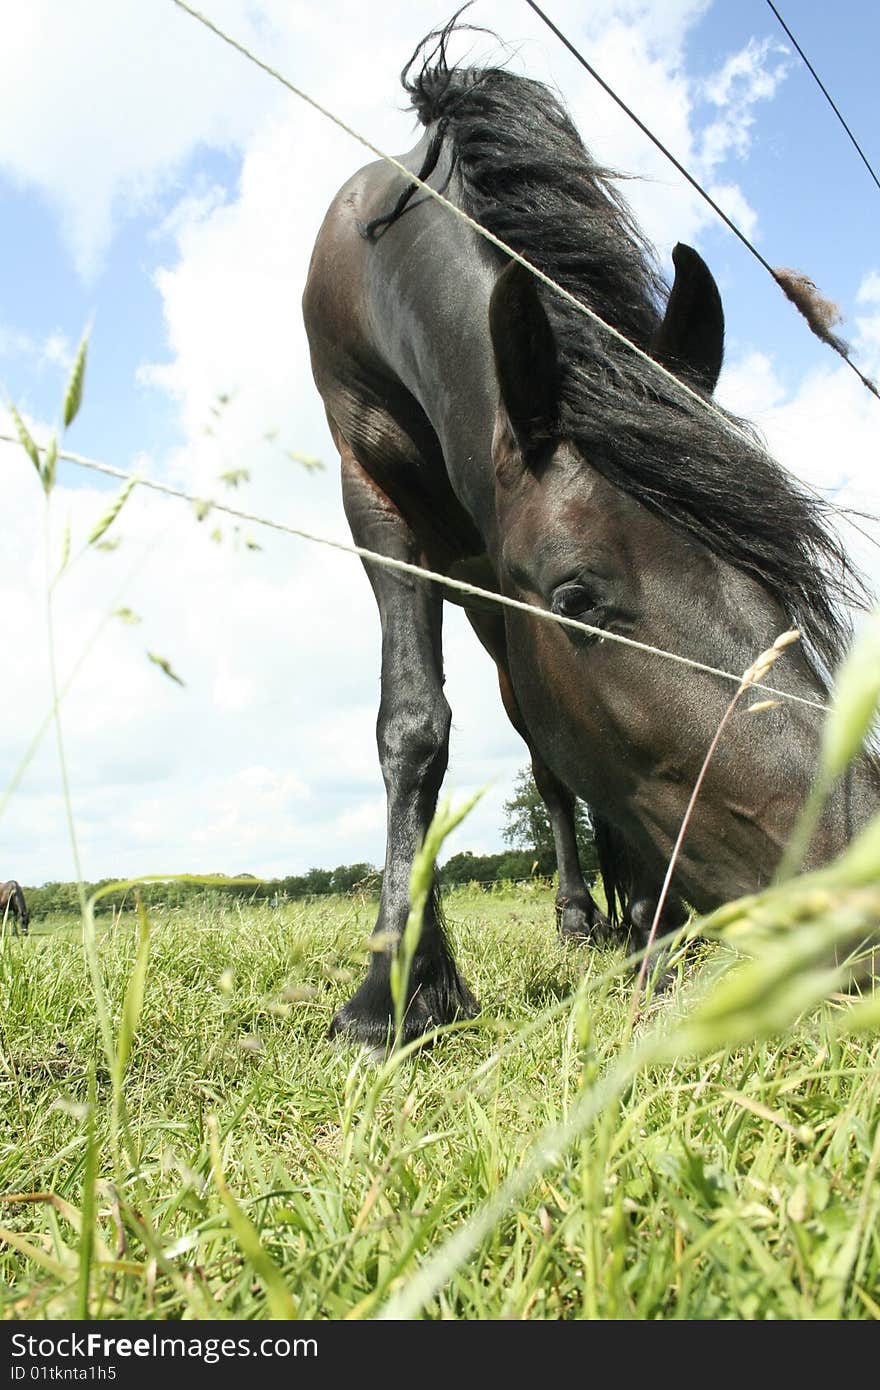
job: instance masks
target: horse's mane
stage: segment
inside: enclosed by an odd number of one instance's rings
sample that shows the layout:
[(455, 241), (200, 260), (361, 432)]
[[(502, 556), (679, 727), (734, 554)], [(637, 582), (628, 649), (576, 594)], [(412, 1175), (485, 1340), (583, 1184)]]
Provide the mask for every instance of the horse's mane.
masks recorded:
[[(802, 633), (820, 672), (838, 664), (851, 629), (842, 604), (863, 602), (863, 587), (826, 518), (827, 504), (807, 493), (732, 416), (714, 417), (553, 292), (538, 287), (558, 343), (562, 378), (561, 430), (608, 479), (740, 569), (756, 577)], [(651, 252), (613, 183), (614, 174), (593, 161), (560, 101), (545, 85), (498, 67), (454, 67), (447, 62), (447, 47), (458, 17), (420, 43), (400, 79), (422, 124), (437, 127), (425, 165), (435, 166), (441, 138), (450, 141), (466, 211), (636, 344), (647, 350), (667, 293)], [(393, 213), (377, 222), (397, 220), (410, 194), (404, 194)]]

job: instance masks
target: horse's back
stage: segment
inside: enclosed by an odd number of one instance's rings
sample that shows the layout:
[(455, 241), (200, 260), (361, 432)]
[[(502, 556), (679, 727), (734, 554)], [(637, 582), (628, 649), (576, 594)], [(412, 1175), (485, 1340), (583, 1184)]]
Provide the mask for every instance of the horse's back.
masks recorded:
[[(488, 302), (500, 259), (465, 224), (421, 190), (396, 212), (399, 200), (411, 186), (398, 170), (380, 161), (363, 167), (344, 184), (330, 204), (316, 240), (302, 303), (314, 377), (338, 444), (343, 440), (371, 475), (393, 494), (403, 488), (419, 492), (439, 530), (460, 532), (466, 553), (479, 549), (475, 534), (491, 509), (486, 466), (498, 399), (488, 329)], [(455, 204), (460, 194), (455, 173), (441, 153), (431, 180)], [(407, 168), (420, 169), (432, 136), (430, 132), (402, 160)], [(378, 218), (380, 226), (366, 230)]]
[[(344, 183), (330, 203), (316, 237), (303, 296), (303, 314), (319, 390), (328, 383), (328, 366), (339, 360), (368, 362), (379, 346), (369, 310), (371, 272), (378, 240), (365, 234), (365, 227), (392, 208), (408, 184), (402, 172), (382, 159), (361, 167)], [(422, 142), (398, 161), (419, 168)]]

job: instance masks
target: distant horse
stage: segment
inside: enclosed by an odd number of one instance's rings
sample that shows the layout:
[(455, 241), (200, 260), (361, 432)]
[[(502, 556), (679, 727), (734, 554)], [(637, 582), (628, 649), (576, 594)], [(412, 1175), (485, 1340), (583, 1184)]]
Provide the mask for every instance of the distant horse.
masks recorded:
[(4, 924), (9, 921), (18, 925), (12, 929), (16, 929), (23, 935), (27, 935), (30, 918), (23, 891), (19, 883), (14, 880), (0, 883), (0, 921)]
[[(356, 543), (714, 666), (739, 673), (784, 630), (796, 625), (804, 637), (773, 670), (776, 685), (818, 701), (849, 637), (843, 606), (857, 589), (839, 542), (824, 522), (823, 510), (739, 425), (705, 409), (383, 161), (357, 172), (334, 199), (317, 238), (303, 301), (313, 372), (341, 458), (343, 502)], [(723, 313), (715, 281), (695, 250), (676, 246), (674, 287), (669, 294), (608, 172), (596, 166), (556, 97), (543, 85), (499, 68), (457, 68), (446, 61), (452, 24), (422, 42), (401, 78), (426, 134), (401, 161), (705, 397), (711, 396), (723, 361)], [(559, 866), (558, 912), (563, 933), (586, 938), (608, 928), (583, 879), (573, 834), (573, 797), (581, 797), (594, 812), (607, 899), (643, 940), (691, 789), (733, 687), (721, 678), (531, 617), (463, 599), (469, 619), (496, 663), (504, 708), (530, 749), (537, 784), (551, 816)], [(407, 919), (409, 868), (433, 813), (446, 766), (451, 713), (443, 692), (441, 617), (449, 590), (366, 562), (382, 625), (382, 682), (377, 739), (389, 806), (386, 860), (376, 931), (384, 937), (361, 986), (334, 1018), (332, 1029), (372, 1043), (386, 1039), (390, 1017), (389, 957)], [(711, 766), (673, 878), (663, 929), (683, 921), (687, 905), (701, 911), (768, 883), (814, 774), (822, 714), (787, 701), (773, 710), (732, 720)], [(436, 901), (430, 901), (410, 979), (406, 1037), (478, 1009), (453, 962)], [(877, 764), (864, 757), (831, 799), (810, 851), (811, 864), (834, 855), (879, 804)]]

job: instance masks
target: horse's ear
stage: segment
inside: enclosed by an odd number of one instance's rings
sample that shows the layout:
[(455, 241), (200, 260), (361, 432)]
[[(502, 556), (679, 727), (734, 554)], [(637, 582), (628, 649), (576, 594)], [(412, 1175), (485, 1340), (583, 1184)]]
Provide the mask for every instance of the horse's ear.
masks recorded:
[(650, 349), (653, 356), (677, 375), (711, 394), (715, 387), (722, 365), (724, 341), (724, 318), (720, 294), (713, 276), (698, 252), (679, 242), (671, 253), (676, 273), (663, 321), (653, 338)]
[(536, 278), (520, 263), (512, 260), (498, 278), (490, 299), (489, 323), (502, 404), (525, 461), (558, 435), (559, 369), (555, 340), (549, 320), (538, 295)]

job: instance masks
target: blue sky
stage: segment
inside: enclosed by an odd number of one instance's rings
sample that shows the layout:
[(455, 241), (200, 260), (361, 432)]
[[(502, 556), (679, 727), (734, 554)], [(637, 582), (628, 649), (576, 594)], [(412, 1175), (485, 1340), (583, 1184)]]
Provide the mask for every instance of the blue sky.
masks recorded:
[[(864, 267), (876, 261), (876, 220), (880, 193), (804, 64), (791, 50), (791, 69), (772, 100), (761, 108), (759, 129), (741, 183), (759, 217), (757, 245), (771, 264), (800, 268), (843, 309), (850, 323)], [(807, 0), (793, 0), (779, 9), (855, 134), (876, 172), (880, 161), (875, 54), (880, 50), (880, 7), (857, 2), (834, 5)], [(725, 229), (719, 227), (707, 242), (716, 272), (736, 286), (736, 319), (731, 295), (726, 306), (736, 334), (744, 340), (759, 340), (777, 355), (790, 381), (824, 350), (805, 333), (796, 313), (776, 292), (767, 275)], [(764, 0), (741, 3), (715, 3), (694, 31), (690, 51), (695, 71), (706, 74), (716, 67), (725, 50), (739, 48), (752, 34), (766, 36), (790, 50), (789, 42)]]
[[(77, 437), (78, 451), (109, 460), (134, 448), (159, 455), (181, 438), (174, 414), (152, 389), (138, 383), (137, 369), (143, 362), (162, 359), (168, 352), (162, 302), (154, 283), (154, 273), (174, 253), (163, 220), (196, 181), (223, 188), (233, 197), (240, 168), (240, 159), (203, 147), (172, 171), (146, 210), (122, 215), (112, 239), (95, 266), (79, 272), (58, 211), (44, 194), (0, 174), (0, 196), (4, 211), (5, 254), (0, 272), (0, 324), (41, 343), (58, 333), (74, 351), (85, 326), (91, 324), (92, 351), (89, 369), (89, 404), (101, 403), (82, 416)], [(0, 370), (9, 398), (41, 418), (53, 418), (67, 375), (68, 361), (52, 363), (9, 349), (0, 356)]]
[[(145, 210), (121, 209), (111, 242), (85, 274), (77, 273), (65, 227), (50, 196), (0, 168), (0, 197), (3, 206), (4, 254), (0, 271), (0, 324), (41, 341), (59, 332), (72, 345), (87, 322), (94, 320), (94, 350), (90, 367), (90, 397), (102, 405), (83, 418), (77, 440), (82, 450), (103, 457), (134, 447), (159, 454), (179, 438), (173, 412), (136, 378), (141, 362), (162, 360), (168, 349), (162, 302), (152, 280), (157, 268), (167, 262), (171, 248), (163, 220), (195, 184), (222, 188), (234, 198), (241, 165), (240, 156), (201, 145), (179, 164), (168, 168)], [(772, 263), (800, 267), (851, 314), (863, 269), (874, 255), (878, 191), (805, 67), (790, 53), (791, 71), (759, 113), (759, 128), (739, 181), (758, 217), (757, 244)], [(781, 11), (876, 168), (880, 165), (875, 57), (880, 49), (880, 8), (855, 0), (831, 7), (815, 0), (793, 0)], [(703, 241), (717, 278), (732, 290), (727, 307), (732, 346), (759, 337), (778, 357), (781, 369), (791, 377), (824, 350), (808, 338), (799, 319), (732, 235), (720, 224), (707, 227)], [(709, 79), (729, 55), (756, 38), (790, 49), (787, 39), (764, 0), (716, 0), (688, 33), (685, 48), (688, 74)], [(65, 369), (7, 350), (0, 359), (5, 390), (19, 403), (44, 418), (54, 411)], [(592, 86), (589, 74), (572, 67), (571, 93)], [(397, 101), (393, 71), (386, 82), (389, 105)], [(435, 7), (425, 6), (424, 22), (430, 26)], [(352, 161), (360, 163), (360, 150), (352, 145)]]
[[(367, 155), (161, 0), (83, 0), (76, 13), (36, 0), (14, 17), (0, 66), (0, 173), (5, 252), (0, 263), (0, 381), (38, 433), (55, 418), (71, 356), (85, 323), (94, 323), (84, 408), (67, 441), (75, 450), (217, 495), (220, 471), (247, 465), (253, 481), (231, 501), (345, 538), (331, 447), (307, 369), (298, 302), (313, 237), (332, 192)], [(222, 870), (274, 874), (382, 856), (384, 804), (372, 738), (378, 685), (377, 625), (366, 583), (353, 562), (270, 537), (251, 553), (228, 524), (218, 545), (184, 508), (135, 495), (118, 523), (124, 543), (115, 557), (87, 557), (58, 590), (61, 670), (72, 663), (119, 585), (143, 628), (108, 628), (64, 709), (85, 875)], [(547, 9), (610, 81), (747, 227), (769, 261), (805, 271), (845, 312), (841, 332), (870, 372), (880, 366), (878, 191), (763, 0), (548, 0)], [(666, 268), (677, 238), (699, 246), (720, 283), (728, 320), (728, 358), (721, 398), (758, 421), (782, 459), (816, 484), (875, 494), (879, 407), (806, 327), (763, 271), (603, 96), (525, 5), (478, 0), (472, 16), (517, 43), (519, 69), (555, 81), (598, 157), (642, 177), (626, 189)], [(354, 0), (217, 0), (207, 11), (378, 143), (399, 151), (412, 143), (396, 75), (419, 35), (448, 16), (441, 6), (390, 0), (381, 33)], [(21, 455), (0, 447), (9, 518), (0, 597), (29, 671), (26, 691), (8, 691), (0, 739), (0, 790), (47, 706), (39, 488)], [(525, 756), (499, 712), (492, 670), (454, 617), (448, 655), (455, 720), (450, 790), (493, 787), (455, 842), (485, 851), (500, 847), (501, 804)], [(791, 0), (780, 8), (878, 168), (876, 85), (880, 8), (849, 0), (836, 5)], [(45, 743), (0, 821), (0, 873), (31, 882), (72, 876), (54, 749)], [(84, 535), (109, 485), (67, 466), (52, 504), (55, 545), (67, 518)], [(185, 691), (170, 685), (143, 657), (152, 644), (187, 678)], [(326, 473), (308, 474), (284, 456), (285, 448), (327, 459)], [(219, 424), (210, 409), (225, 391), (233, 397)]]

